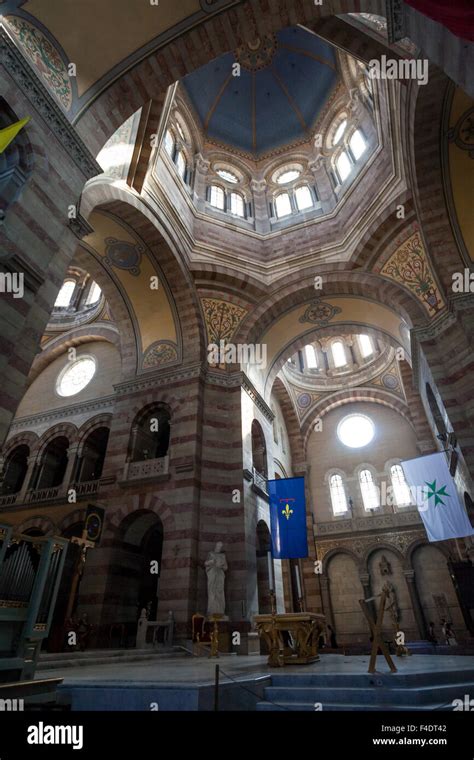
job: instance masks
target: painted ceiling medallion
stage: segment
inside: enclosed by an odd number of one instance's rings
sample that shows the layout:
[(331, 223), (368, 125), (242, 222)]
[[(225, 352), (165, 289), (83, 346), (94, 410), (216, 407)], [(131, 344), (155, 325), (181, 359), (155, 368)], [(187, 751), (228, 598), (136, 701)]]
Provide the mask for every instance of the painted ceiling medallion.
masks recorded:
[(318, 298), (311, 302), (311, 303), (306, 309), (303, 315), (299, 319), (299, 323), (311, 323), (319, 326), (323, 326), (329, 323), (336, 315), (342, 311), (339, 307), (336, 307), (329, 303), (325, 302)]
[(240, 63), (245, 68), (250, 71), (257, 71), (269, 65), (272, 61), (277, 48), (277, 38), (273, 35), (263, 37), (263, 39), (257, 38), (238, 47), (235, 52), (236, 61)]
[(306, 393), (301, 393), (297, 398), (297, 403), (299, 407), (303, 409), (308, 408), (311, 404), (312, 399), (310, 394)]
[(142, 246), (126, 241), (121, 241), (112, 237), (105, 238), (106, 247), (104, 264), (128, 271), (131, 275), (138, 276), (140, 273), (141, 256), (144, 250)]
[(178, 357), (177, 350), (175, 344), (167, 341), (162, 341), (152, 344), (147, 350), (143, 359), (143, 369), (148, 369), (165, 365), (177, 361)]

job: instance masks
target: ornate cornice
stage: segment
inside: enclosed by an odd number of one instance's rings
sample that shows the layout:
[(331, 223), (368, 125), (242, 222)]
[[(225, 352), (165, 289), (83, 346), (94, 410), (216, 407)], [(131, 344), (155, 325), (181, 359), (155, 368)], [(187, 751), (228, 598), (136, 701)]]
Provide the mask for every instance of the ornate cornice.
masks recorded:
[(100, 399), (60, 408), (41, 414), (18, 418), (12, 423), (11, 431), (16, 431), (23, 428), (29, 428), (40, 423), (57, 419), (62, 419), (93, 411), (108, 409), (114, 405), (115, 401), (115, 396), (107, 396)]
[(272, 424), (275, 416), (272, 411), (246, 375), (243, 371), (241, 374), (242, 378), (241, 384), (243, 389), (249, 396), (256, 405), (268, 420)]
[(16, 83), (23, 91), (26, 97), (41, 115), (56, 138), (60, 141), (67, 152), (86, 178), (90, 179), (103, 171), (53, 98), (46, 88), (39, 79), (31, 66), (11, 38), (4, 26), (0, 22), (0, 62), (10, 74)]
[(403, 530), (399, 532), (389, 532), (373, 535), (341, 539), (332, 539), (328, 541), (320, 542), (316, 543), (317, 558), (322, 561), (328, 553), (335, 550), (345, 550), (350, 552), (359, 558), (360, 563), (360, 567), (366, 569), (364, 561), (369, 552), (380, 547), (391, 546), (406, 556), (408, 547), (416, 541), (423, 540), (427, 542), (425, 530)]
[(135, 392), (147, 390), (185, 380), (200, 378), (202, 374), (202, 364), (199, 362), (177, 369), (174, 367), (168, 370), (161, 368), (154, 372), (149, 372), (145, 375), (113, 385), (118, 397)]
[(358, 517), (321, 523), (315, 523), (314, 528), (315, 537), (319, 540), (322, 536), (338, 534), (347, 536), (357, 532), (361, 532), (368, 533), (372, 531), (385, 530), (391, 528), (400, 528), (412, 525), (419, 525), (421, 520), (417, 509), (392, 514), (387, 514), (373, 515), (369, 517)]

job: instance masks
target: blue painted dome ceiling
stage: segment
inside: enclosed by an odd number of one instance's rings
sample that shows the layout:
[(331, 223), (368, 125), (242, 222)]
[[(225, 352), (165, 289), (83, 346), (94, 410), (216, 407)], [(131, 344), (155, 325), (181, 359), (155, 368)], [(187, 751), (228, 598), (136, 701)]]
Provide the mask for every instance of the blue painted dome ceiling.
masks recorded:
[[(299, 27), (291, 27), (281, 31), (276, 35), (242, 45), (232, 53), (225, 54), (184, 78), (182, 83), (201, 121), (202, 127), (207, 138), (235, 149), (258, 156), (307, 137), (339, 79), (334, 48), (312, 33)], [(240, 76), (233, 75), (238, 69), (236, 63), (240, 64)]]

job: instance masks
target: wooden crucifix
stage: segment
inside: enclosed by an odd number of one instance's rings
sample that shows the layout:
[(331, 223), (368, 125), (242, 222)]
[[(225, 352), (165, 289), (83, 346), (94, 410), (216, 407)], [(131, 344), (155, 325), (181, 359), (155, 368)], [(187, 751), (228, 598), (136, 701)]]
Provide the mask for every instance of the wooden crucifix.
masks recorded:
[[(397, 672), (397, 668), (394, 664), (382, 635), (382, 629), (387, 592), (383, 590), (379, 597), (374, 597), (364, 600), (358, 600), (361, 608), (369, 624), (372, 634), (372, 648), (368, 671), (370, 673), (376, 672), (376, 661), (378, 649), (380, 648), (389, 666), (391, 672)], [(380, 597), (380, 605), (377, 619), (373, 618), (368, 603)]]

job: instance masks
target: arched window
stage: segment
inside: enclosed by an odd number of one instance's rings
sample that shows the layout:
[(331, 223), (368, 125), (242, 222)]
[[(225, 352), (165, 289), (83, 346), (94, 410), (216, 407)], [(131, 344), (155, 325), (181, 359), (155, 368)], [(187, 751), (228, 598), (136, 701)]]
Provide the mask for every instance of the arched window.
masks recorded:
[(260, 424), (257, 420), (253, 420), (251, 428), (252, 456), (252, 460), (253, 466), (257, 471), (259, 473), (265, 477), (267, 477), (267, 465), (266, 444), (264, 435)]
[(347, 364), (345, 352), (343, 344), (341, 341), (337, 341), (332, 344), (332, 352), (334, 363), (337, 368), (345, 366)]
[(276, 196), (275, 201), (276, 217), (281, 218), (291, 214), (292, 212), (291, 204), (289, 194), (285, 192), (286, 193), (281, 193)]
[(276, 178), (277, 183), (282, 185), (284, 184), (288, 184), (292, 182), (300, 176), (301, 172), (300, 170), (295, 168), (296, 169), (289, 169), (285, 170), (277, 175), (277, 180)]
[(102, 291), (98, 284), (94, 280), (88, 292), (88, 294), (85, 302), (87, 306), (95, 304), (99, 301)]
[(48, 443), (43, 454), (37, 475), (36, 488), (40, 489), (57, 487), (62, 484), (66, 470), (68, 459), (69, 440), (64, 436), (58, 436)]
[(179, 151), (175, 159), (178, 172), (180, 176), (184, 179), (186, 178), (187, 168), (187, 164), (185, 156), (183, 151)]
[(332, 143), (334, 147), (335, 146), (339, 143), (344, 133), (347, 126), (347, 121), (345, 118), (339, 125), (335, 131)]
[(380, 505), (378, 490), (376, 484), (374, 483), (372, 474), (370, 470), (366, 469), (359, 472), (359, 482), (364, 506), (366, 510), (377, 509)]
[(211, 185), (210, 190), (210, 204), (214, 207), (220, 210), (224, 210), (225, 206), (225, 197), (223, 189), (217, 185)]
[(367, 358), (369, 356), (373, 354), (373, 347), (372, 342), (369, 336), (364, 334), (358, 336), (361, 353), (363, 358)]
[(28, 468), (28, 459), (30, 452), (29, 448), (25, 443), (14, 448), (7, 457), (5, 462), (3, 479), (0, 493), (3, 495), (17, 493), (21, 490)]
[(75, 280), (66, 280), (63, 284), (59, 292), (54, 305), (55, 308), (65, 308), (69, 306), (76, 286)]
[(299, 211), (302, 211), (309, 208), (313, 206), (313, 199), (309, 187), (305, 185), (298, 187), (295, 191), (295, 195), (297, 207)]
[(243, 197), (238, 192), (232, 192), (230, 195), (230, 211), (231, 213), (240, 217), (245, 217), (245, 209)]
[(367, 144), (364, 137), (359, 129), (356, 129), (352, 135), (349, 142), (349, 146), (352, 154), (355, 160), (357, 160), (363, 155), (367, 148)]
[(167, 153), (173, 159), (175, 148), (175, 140), (173, 135), (171, 131), (167, 130), (165, 134), (164, 141), (164, 146)]
[(170, 435), (170, 414), (163, 406), (159, 405), (149, 410), (140, 417), (132, 429), (132, 448), (130, 462), (140, 462), (151, 459), (157, 459), (166, 456), (168, 452)]
[(346, 152), (342, 151), (338, 158), (337, 157), (336, 166), (340, 182), (342, 183), (349, 175), (351, 171), (351, 163), (349, 158)]
[(83, 356), (78, 357), (75, 361), (68, 362), (59, 375), (56, 382), (56, 390), (58, 394), (63, 397), (67, 397), (75, 395), (85, 389), (95, 375), (97, 366), (94, 356)]
[(409, 488), (407, 484), (402, 467), (398, 463), (390, 467), (391, 484), (392, 482), (393, 493), (397, 506), (407, 506), (411, 504), (411, 496)]
[(347, 504), (347, 500), (343, 481), (341, 475), (337, 474), (333, 474), (330, 478), (329, 483), (331, 500), (333, 512), (336, 515), (347, 512), (348, 507)]
[(215, 172), (224, 180), (232, 184), (237, 184), (239, 180), (238, 179), (238, 178), (235, 174), (230, 171), (226, 169), (219, 169)]
[(316, 352), (314, 346), (309, 344), (305, 346), (304, 353), (305, 351), (305, 359), (307, 368), (310, 369), (317, 368), (317, 359)]
[(93, 430), (87, 438), (83, 448), (82, 456), (79, 462), (76, 478), (77, 482), (85, 482), (97, 480), (101, 477), (103, 469), (110, 430), (104, 426)]

